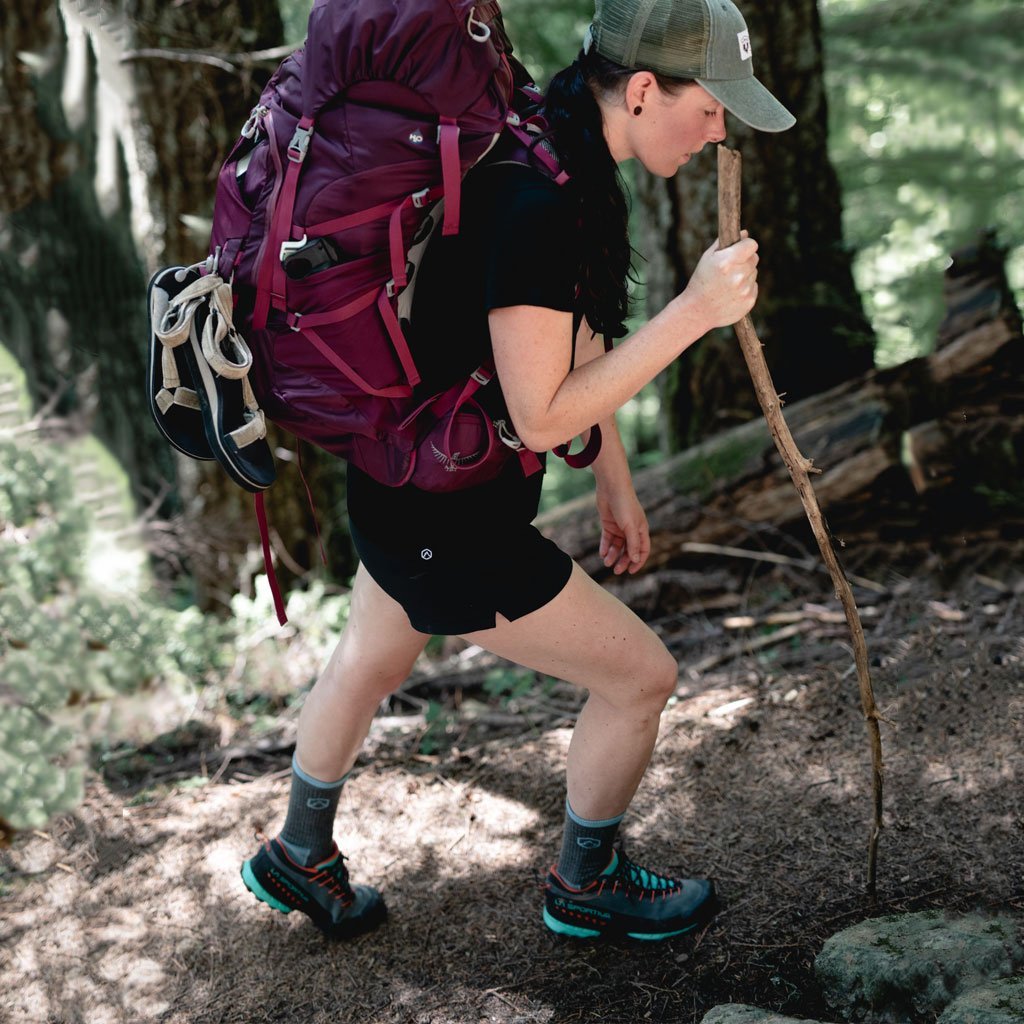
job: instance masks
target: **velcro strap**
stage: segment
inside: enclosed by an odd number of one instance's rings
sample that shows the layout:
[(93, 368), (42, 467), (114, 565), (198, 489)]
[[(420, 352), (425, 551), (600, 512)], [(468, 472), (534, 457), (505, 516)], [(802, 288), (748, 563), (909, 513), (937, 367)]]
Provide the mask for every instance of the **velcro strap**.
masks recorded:
[(252, 366), (252, 354), (248, 346), (235, 329), (232, 320), (232, 302), (230, 285), (218, 279), (219, 284), (211, 290), (209, 311), (204, 326), (202, 342), (203, 353), (212, 369), (223, 378), (237, 380), (245, 378)]
[(197, 394), (194, 390), (178, 386), (173, 392), (165, 388), (158, 392), (154, 400), (162, 413), (166, 414), (171, 407), (178, 406), (194, 410), (199, 410), (200, 406)]
[(258, 440), (265, 438), (267, 433), (264, 412), (257, 409), (244, 424), (227, 434), (235, 443), (239, 450)]
[(195, 282), (172, 299), (159, 322), (154, 326), (154, 332), (162, 344), (168, 348), (174, 348), (184, 343), (188, 338), (195, 312), (203, 300), (202, 296), (197, 297), (191, 290), (200, 282)]
[(175, 399), (171, 392), (167, 389), (163, 389), (156, 394), (154, 401), (162, 413), (166, 414), (171, 407), (175, 404)]
[(181, 382), (177, 367), (177, 363), (172, 348), (164, 346), (161, 351), (161, 366), (163, 381), (163, 387), (171, 391), (179, 387)]

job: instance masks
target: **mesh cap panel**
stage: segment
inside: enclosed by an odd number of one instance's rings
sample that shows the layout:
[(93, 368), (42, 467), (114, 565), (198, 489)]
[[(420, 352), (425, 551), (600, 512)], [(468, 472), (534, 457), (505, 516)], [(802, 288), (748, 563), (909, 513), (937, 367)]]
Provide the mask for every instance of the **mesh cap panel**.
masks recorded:
[(705, 0), (597, 0), (593, 40), (596, 50), (607, 58), (628, 67), (645, 67), (671, 77), (686, 78), (702, 77), (706, 73), (708, 50), (711, 27)]

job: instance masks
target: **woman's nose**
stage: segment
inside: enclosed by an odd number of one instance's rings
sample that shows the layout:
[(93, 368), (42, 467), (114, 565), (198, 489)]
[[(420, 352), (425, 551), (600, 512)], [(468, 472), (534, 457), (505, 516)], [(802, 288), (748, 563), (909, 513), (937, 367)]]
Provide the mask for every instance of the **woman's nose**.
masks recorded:
[(715, 117), (709, 118), (705, 134), (706, 141), (713, 143), (718, 143), (723, 141), (727, 135), (727, 131), (725, 123), (725, 113), (723, 108)]

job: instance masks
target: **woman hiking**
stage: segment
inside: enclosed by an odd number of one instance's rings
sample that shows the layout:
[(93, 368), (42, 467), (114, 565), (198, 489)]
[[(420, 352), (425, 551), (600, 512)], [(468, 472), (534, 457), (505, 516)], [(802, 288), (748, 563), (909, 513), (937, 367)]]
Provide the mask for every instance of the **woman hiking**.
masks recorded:
[[(541, 453), (599, 423), (604, 443), (593, 466), (604, 564), (616, 573), (639, 571), (651, 549), (647, 521), (634, 491), (614, 412), (710, 329), (733, 324), (752, 308), (757, 294), (757, 245), (749, 236), (727, 249), (707, 248), (684, 291), (635, 333), (606, 354), (600, 335), (623, 336), (630, 262), (626, 201), (616, 166), (632, 158), (656, 176), (671, 177), (703, 147), (726, 138), (725, 110), (756, 129), (779, 132), (793, 125), (791, 114), (754, 78), (746, 25), (731, 0), (597, 0), (595, 16), (577, 59), (553, 78), (543, 106), (555, 147), (572, 180), (564, 187), (527, 165), (483, 162), (464, 179), (462, 231), (430, 242), (419, 275), (413, 320), (416, 339), (445, 339), (430, 370), (441, 380), (469, 349), (471, 360), (490, 349), (515, 431), (528, 448)], [(612, 935), (664, 940), (710, 920), (717, 902), (711, 881), (664, 876), (635, 863), (612, 843), (653, 751), (663, 708), (677, 686), (678, 664), (654, 632), (531, 525), (538, 508), (542, 473), (525, 476), (514, 458), (492, 482), (444, 494), (383, 486), (350, 465), (348, 491), (351, 532), (361, 562), (353, 586), (349, 619), (336, 649), (305, 702), (299, 721), (289, 806), (282, 830), (241, 867), (245, 884), (259, 899), (282, 911), (301, 910), (330, 937), (350, 937), (374, 927), (386, 916), (382, 896), (369, 885), (353, 885), (332, 834), (339, 795), (382, 700), (404, 681), (431, 634), (455, 635), (531, 670), (568, 681), (589, 691), (569, 745), (564, 835), (558, 859), (548, 874), (542, 920), (556, 933), (582, 937)], [(583, 317), (574, 344), (574, 313)]]

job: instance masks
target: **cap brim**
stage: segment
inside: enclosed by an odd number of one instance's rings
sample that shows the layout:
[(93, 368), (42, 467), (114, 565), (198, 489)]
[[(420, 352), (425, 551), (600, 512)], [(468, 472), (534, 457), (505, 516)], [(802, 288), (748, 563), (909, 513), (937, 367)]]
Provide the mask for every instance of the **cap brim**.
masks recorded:
[(795, 118), (754, 76), (737, 80), (718, 80), (696, 79), (699, 85), (723, 104), (728, 111), (754, 129), (769, 132), (780, 132), (791, 128), (796, 122)]

